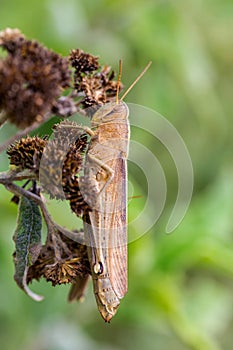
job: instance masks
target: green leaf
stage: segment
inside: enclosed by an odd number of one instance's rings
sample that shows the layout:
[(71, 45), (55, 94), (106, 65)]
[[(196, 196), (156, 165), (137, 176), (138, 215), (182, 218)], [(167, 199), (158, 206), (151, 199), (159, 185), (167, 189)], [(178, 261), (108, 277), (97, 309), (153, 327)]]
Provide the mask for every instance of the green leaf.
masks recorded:
[(36, 294), (30, 290), (27, 284), (27, 275), (29, 267), (35, 262), (39, 255), (41, 248), (41, 238), (42, 220), (40, 211), (38, 205), (32, 200), (25, 197), (22, 197), (20, 201), (17, 227), (14, 234), (13, 238), (15, 242), (16, 249), (14, 261), (15, 265), (15, 273), (14, 278), (19, 287), (25, 291), (31, 298), (37, 301), (40, 301), (44, 298), (41, 296)]

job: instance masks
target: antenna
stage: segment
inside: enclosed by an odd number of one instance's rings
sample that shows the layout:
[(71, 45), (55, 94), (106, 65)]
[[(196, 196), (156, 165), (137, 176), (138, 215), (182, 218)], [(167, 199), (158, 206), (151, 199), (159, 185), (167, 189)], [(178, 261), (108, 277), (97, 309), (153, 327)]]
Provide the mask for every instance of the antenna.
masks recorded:
[(117, 83), (116, 98), (116, 102), (118, 105), (119, 101), (119, 93), (121, 80), (122, 72), (122, 61), (120, 58), (119, 63), (119, 71)]
[[(142, 77), (146, 72), (149, 68), (152, 63), (152, 61), (149, 61), (149, 62), (143, 70), (135, 80), (129, 87), (123, 95), (120, 100), (122, 101), (130, 91)], [(118, 95), (117, 93), (117, 97), (118, 99)], [(117, 101), (118, 103), (118, 100)]]

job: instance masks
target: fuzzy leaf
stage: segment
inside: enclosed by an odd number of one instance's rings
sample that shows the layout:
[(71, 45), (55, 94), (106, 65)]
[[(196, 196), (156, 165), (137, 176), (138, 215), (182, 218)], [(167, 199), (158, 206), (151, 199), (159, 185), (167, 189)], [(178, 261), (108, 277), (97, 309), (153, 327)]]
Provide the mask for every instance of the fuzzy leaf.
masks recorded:
[(42, 221), (41, 214), (39, 208), (36, 203), (32, 200), (25, 197), (22, 197), (20, 201), (17, 227), (13, 238), (15, 242), (16, 250), (14, 259), (15, 267), (15, 273), (14, 278), (19, 287), (25, 291), (31, 298), (37, 301), (41, 301), (43, 297), (32, 292), (29, 288), (27, 284), (27, 275), (29, 267), (35, 262), (39, 255), (41, 248), (41, 237)]

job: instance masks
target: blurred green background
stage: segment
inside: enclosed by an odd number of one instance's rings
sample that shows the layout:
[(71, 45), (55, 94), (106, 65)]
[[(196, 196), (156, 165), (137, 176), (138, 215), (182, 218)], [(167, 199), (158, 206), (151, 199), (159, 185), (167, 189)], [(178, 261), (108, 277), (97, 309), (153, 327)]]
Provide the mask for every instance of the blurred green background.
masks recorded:
[[(45, 300), (39, 304), (29, 299), (15, 284), (12, 256), (14, 248), (12, 238), (17, 214), (15, 205), (9, 202), (11, 195), (1, 188), (0, 200), (1, 220), (0, 249), (0, 347), (5, 350), (69, 350), (80, 349), (91, 350), (146, 349), (199, 350), (232, 349), (233, 337), (233, 224), (232, 220), (233, 176), (232, 152), (233, 147), (231, 107), (232, 95), (232, 76), (231, 65), (233, 56), (232, 29), (231, 25), (233, 4), (230, 0), (165, 1), (133, 0), (106, 1), (54, 0), (27, 1), (1, 0), (1, 31), (6, 27), (19, 28), (27, 37), (36, 39), (55, 51), (67, 56), (71, 48), (80, 48), (101, 57), (100, 62), (109, 64), (117, 71), (119, 58), (123, 59), (123, 83), (127, 88), (150, 59), (154, 63), (144, 77), (127, 97), (126, 101), (149, 107), (161, 113), (175, 126), (187, 145), (193, 162), (195, 180), (193, 198), (187, 214), (177, 229), (170, 235), (165, 234), (166, 221), (173, 206), (177, 189), (177, 177), (175, 168), (164, 147), (154, 140), (143, 134), (142, 138), (159, 159), (166, 175), (168, 186), (168, 196), (164, 213), (154, 228), (140, 239), (129, 245), (129, 290), (111, 324), (105, 324), (98, 313), (90, 285), (84, 304), (70, 304), (66, 302), (68, 286), (54, 288), (43, 281), (32, 284), (32, 289), (46, 296)], [(130, 178), (138, 195), (143, 194), (144, 188), (139, 176), (133, 177), (134, 170), (131, 166)], [(8, 166), (7, 157), (1, 154), (0, 170), (6, 170)], [(137, 212), (137, 199), (130, 201), (130, 216)], [(59, 204), (54, 215), (61, 216), (63, 207)], [(69, 224), (65, 214), (64, 224)]]

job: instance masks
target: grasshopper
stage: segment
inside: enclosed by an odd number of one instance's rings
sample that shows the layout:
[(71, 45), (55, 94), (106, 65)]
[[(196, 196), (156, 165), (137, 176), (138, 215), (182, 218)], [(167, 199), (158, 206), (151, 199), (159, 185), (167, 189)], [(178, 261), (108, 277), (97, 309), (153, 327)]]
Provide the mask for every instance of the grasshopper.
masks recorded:
[[(142, 76), (150, 66), (151, 61), (146, 67), (131, 86), (127, 90), (120, 100), (118, 98), (122, 66), (120, 61), (120, 71), (118, 79), (118, 85), (116, 97), (116, 102), (107, 103), (95, 112), (91, 121), (91, 129), (89, 133), (91, 137), (86, 156), (84, 170), (83, 196), (91, 208), (83, 215), (84, 227), (84, 240), (87, 247), (96, 302), (101, 315), (106, 322), (109, 322), (115, 314), (120, 304), (121, 299), (126, 295), (128, 287), (127, 268), (127, 162), (130, 135), (130, 131), (128, 118), (129, 112), (127, 105), (122, 100)], [(88, 279), (88, 275), (72, 286), (69, 296), (69, 300), (78, 299), (82, 298)]]

